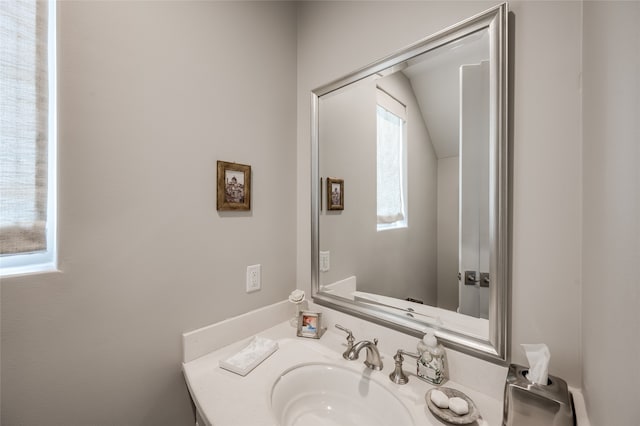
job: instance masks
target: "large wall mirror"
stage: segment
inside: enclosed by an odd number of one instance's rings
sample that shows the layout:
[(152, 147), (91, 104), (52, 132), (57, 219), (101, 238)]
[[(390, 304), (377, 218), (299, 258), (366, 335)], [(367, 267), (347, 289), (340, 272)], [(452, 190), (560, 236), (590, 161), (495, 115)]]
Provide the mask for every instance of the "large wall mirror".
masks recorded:
[(509, 296), (507, 121), (507, 4), (502, 4), (424, 39), (396, 53), (314, 91), (312, 111), (312, 294), (315, 302), (418, 336), (431, 328), (447, 346), (498, 362), (507, 361), (508, 300)]

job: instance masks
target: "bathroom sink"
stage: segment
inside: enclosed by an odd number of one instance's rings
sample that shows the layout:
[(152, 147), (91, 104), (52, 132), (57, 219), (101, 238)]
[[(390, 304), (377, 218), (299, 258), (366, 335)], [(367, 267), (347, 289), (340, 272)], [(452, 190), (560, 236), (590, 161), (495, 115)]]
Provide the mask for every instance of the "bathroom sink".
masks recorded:
[(298, 365), (284, 371), (274, 383), (271, 392), (271, 408), (280, 426), (345, 426), (349, 425), (386, 426), (414, 426), (413, 418), (403, 403), (389, 390), (380, 383), (369, 377), (370, 371), (362, 372), (331, 364), (314, 363)]

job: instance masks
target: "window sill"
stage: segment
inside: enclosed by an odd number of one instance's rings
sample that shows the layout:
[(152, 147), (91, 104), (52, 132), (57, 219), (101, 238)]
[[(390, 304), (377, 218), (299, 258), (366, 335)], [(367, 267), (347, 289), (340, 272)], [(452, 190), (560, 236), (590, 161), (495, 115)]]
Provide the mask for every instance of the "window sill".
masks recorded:
[(378, 232), (382, 231), (398, 229), (403, 229), (408, 228), (408, 225), (406, 221), (401, 221), (403, 222), (397, 222), (389, 224), (377, 224), (377, 230)]
[(3, 278), (26, 275), (47, 273), (60, 272), (57, 266), (57, 262), (50, 257), (52, 257), (50, 253), (35, 253), (35, 254), (0, 257), (0, 277)]

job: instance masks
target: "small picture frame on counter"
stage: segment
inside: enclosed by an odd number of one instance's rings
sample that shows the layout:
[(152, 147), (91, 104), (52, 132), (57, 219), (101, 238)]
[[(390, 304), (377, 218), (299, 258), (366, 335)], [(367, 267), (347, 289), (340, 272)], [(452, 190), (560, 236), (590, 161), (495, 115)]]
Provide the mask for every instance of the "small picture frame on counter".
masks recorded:
[(320, 313), (308, 311), (300, 311), (298, 317), (297, 336), (302, 337), (319, 339), (322, 335), (324, 331), (321, 320), (322, 314)]

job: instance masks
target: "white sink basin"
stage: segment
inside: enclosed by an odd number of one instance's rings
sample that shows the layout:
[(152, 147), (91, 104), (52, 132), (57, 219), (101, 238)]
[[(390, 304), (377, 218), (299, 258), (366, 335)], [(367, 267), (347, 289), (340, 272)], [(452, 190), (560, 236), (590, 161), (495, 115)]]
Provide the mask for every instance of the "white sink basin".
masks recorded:
[(284, 371), (275, 382), (271, 391), (271, 408), (281, 426), (351, 426), (415, 426), (413, 418), (401, 401), (388, 389), (378, 382), (367, 377), (368, 372), (362, 373), (332, 364), (313, 363), (298, 365)]

